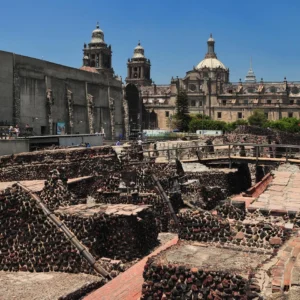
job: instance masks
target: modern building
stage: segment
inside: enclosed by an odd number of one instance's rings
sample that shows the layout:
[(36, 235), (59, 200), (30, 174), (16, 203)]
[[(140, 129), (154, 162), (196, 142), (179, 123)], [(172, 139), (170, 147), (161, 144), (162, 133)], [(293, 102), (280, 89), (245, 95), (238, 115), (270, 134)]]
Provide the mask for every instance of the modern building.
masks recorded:
[(149, 129), (159, 128), (162, 129), (169, 129), (172, 116), (175, 112), (176, 97), (179, 89), (183, 89), (187, 92), (189, 103), (189, 110), (191, 114), (201, 113), (209, 116), (215, 120), (220, 120), (230, 122), (240, 119), (246, 119), (252, 114), (254, 109), (262, 109), (269, 120), (277, 120), (284, 117), (295, 117), (300, 118), (300, 82), (289, 82), (285, 79), (281, 82), (265, 82), (262, 78), (258, 83), (252, 67), (252, 60), (244, 82), (231, 83), (229, 77), (229, 70), (217, 57), (215, 50), (215, 41), (211, 34), (207, 42), (207, 52), (203, 60), (195, 67), (186, 73), (185, 77), (181, 78), (172, 78), (170, 84), (164, 85), (140, 85), (141, 99), (147, 111), (145, 118), (149, 120), (147, 123)]
[(124, 131), (123, 112), (123, 95), (121, 79), (114, 75), (111, 58), (112, 54), (111, 47), (104, 42), (104, 34), (97, 23), (96, 29), (92, 33), (92, 38), (89, 44), (84, 46), (83, 66), (79, 69), (69, 67), (42, 60), (24, 56), (8, 52), (0, 51), (0, 125), (18, 125), (22, 130), (27, 125), (31, 126), (35, 135), (51, 135), (59, 132), (72, 133), (87, 133), (104, 132), (108, 138), (117, 136)]

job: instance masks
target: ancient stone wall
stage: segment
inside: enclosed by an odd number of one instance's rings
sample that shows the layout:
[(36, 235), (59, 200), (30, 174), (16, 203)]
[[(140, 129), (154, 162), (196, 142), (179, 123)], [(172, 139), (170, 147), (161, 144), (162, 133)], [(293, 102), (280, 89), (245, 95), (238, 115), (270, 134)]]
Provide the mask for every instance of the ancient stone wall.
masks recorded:
[(32, 180), (37, 179), (46, 179), (52, 169), (63, 168), (67, 178), (73, 178), (92, 175), (98, 175), (106, 171), (116, 171), (120, 169), (120, 165), (115, 153), (113, 151), (111, 147), (95, 147), (93, 148), (79, 148), (75, 150), (62, 149), (60, 150), (31, 152), (18, 154), (13, 156), (4, 156), (0, 157), (0, 177), (2, 181)]
[(218, 270), (214, 271), (198, 268), (188, 267), (180, 264), (174, 265), (157, 264), (154, 258), (149, 258), (143, 272), (144, 282), (142, 288), (142, 295), (141, 299), (212, 299), (220, 300), (223, 299), (252, 299), (258, 296), (259, 288), (257, 285), (252, 285), (250, 289), (250, 281), (237, 274), (230, 274), (229, 272), (219, 271)]
[(285, 240), (289, 237), (289, 232), (284, 229), (284, 227), (275, 225), (265, 220), (261, 221), (250, 220), (238, 221), (229, 221), (229, 219), (214, 215), (207, 211), (195, 211), (187, 210), (178, 214), (180, 224), (179, 231), (179, 235), (180, 239), (211, 243), (235, 245), (242, 248), (257, 248), (269, 250), (280, 247)]
[(4, 271), (19, 271), (44, 272), (55, 271), (77, 273), (82, 272), (96, 275), (94, 270), (65, 237), (62, 231), (58, 230), (51, 222), (49, 222), (41, 209), (37, 207), (35, 202), (25, 193), (19, 187), (15, 186), (0, 192), (0, 216), (1, 220), (0, 227), (0, 269)]
[(61, 207), (55, 212), (81, 241), (90, 251), (97, 260), (103, 256), (115, 259), (116, 258), (125, 261), (130, 261), (134, 259), (143, 257), (146, 254), (157, 244), (158, 231), (152, 211), (148, 206), (124, 205), (110, 205), (100, 204), (88, 205), (82, 204), (64, 208)]

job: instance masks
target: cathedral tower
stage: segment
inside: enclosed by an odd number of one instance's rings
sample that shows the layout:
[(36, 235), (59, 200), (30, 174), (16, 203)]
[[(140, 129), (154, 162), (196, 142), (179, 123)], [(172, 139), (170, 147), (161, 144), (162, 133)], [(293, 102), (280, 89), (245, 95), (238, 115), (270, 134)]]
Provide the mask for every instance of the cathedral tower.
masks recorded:
[(91, 67), (97, 70), (105, 71), (113, 75), (112, 60), (112, 54), (111, 45), (107, 46), (107, 45), (104, 41), (104, 35), (103, 31), (99, 28), (99, 24), (97, 22), (96, 29), (92, 33), (92, 39), (88, 45), (84, 44), (84, 48), (83, 51), (84, 55), (83, 60), (83, 67)]
[(137, 46), (136, 48), (135, 46), (133, 57), (130, 59), (128, 59), (127, 68), (127, 74), (126, 83), (132, 83), (138, 85), (144, 86), (148, 86), (152, 84), (152, 81), (150, 77), (150, 73), (151, 67), (150, 60), (145, 57), (144, 54), (144, 48), (140, 45), (140, 41)]

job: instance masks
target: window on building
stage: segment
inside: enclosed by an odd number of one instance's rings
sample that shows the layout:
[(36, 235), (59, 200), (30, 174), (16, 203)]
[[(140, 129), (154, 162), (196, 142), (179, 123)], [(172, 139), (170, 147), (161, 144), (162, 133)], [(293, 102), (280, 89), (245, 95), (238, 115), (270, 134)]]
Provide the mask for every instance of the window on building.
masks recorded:
[(218, 119), (222, 118), (222, 112), (217, 112), (217, 118), (220, 118)]
[(169, 118), (168, 117), (170, 116), (170, 112), (169, 111), (165, 111), (165, 117)]
[(272, 100), (268, 99), (267, 102), (267, 104), (272, 104)]
[(189, 87), (190, 90), (192, 91), (196, 91), (196, 85), (194, 84), (190, 84)]
[(299, 89), (297, 87), (293, 87), (291, 90), (292, 93), (295, 94), (299, 94)]
[(199, 101), (199, 106), (202, 106), (203, 104), (202, 100)]
[(91, 55), (92, 59), (95, 59), (95, 54), (93, 54)]
[(238, 112), (238, 119), (242, 119), (243, 117), (242, 112)]
[(294, 104), (294, 100), (290, 100), (290, 105), (293, 105)]
[(245, 99), (244, 102), (245, 105), (248, 105), (248, 99)]
[(300, 105), (300, 100), (297, 100), (297, 104)]
[(276, 87), (270, 87), (269, 91), (272, 93), (276, 93), (277, 91)]
[(134, 71), (137, 71), (137, 67), (134, 67)]
[(191, 100), (191, 106), (194, 107), (196, 106), (196, 101), (195, 100)]
[(231, 90), (230, 88), (228, 91), (229, 94), (232, 94), (233, 92), (232, 88)]
[(288, 117), (291, 118), (293, 117), (293, 112), (288, 112)]
[(226, 100), (222, 100), (222, 105), (225, 106), (226, 106)]

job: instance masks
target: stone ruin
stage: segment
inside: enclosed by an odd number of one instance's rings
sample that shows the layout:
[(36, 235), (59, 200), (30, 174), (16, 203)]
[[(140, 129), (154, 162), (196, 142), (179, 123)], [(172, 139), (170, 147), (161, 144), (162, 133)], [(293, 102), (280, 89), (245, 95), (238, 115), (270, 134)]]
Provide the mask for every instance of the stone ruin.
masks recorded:
[[(249, 213), (243, 208), (236, 207), (224, 200), (232, 194), (241, 192), (249, 187), (250, 170), (242, 169), (231, 172), (224, 172), (212, 169), (198, 173), (185, 172), (179, 176), (176, 164), (154, 164), (150, 162), (139, 164), (124, 164), (110, 147), (97, 147), (89, 149), (42, 151), (5, 157), (1, 157), (0, 174), (2, 181), (11, 181), (45, 179), (44, 187), (36, 193), (44, 205), (63, 222), (102, 267), (109, 273), (111, 278), (116, 277), (153, 250), (158, 244), (158, 232), (177, 232), (180, 240), (178, 245), (148, 260), (144, 273), (144, 283), (142, 287), (142, 299), (253, 299), (261, 296), (262, 286), (257, 284), (256, 276), (260, 266), (266, 260), (272, 259), (289, 240), (293, 234), (290, 228), (285, 226), (287, 222), (292, 223), (294, 227), (300, 226), (300, 214), (296, 213), (277, 220), (260, 212)], [(0, 270), (11, 271), (81, 273), (99, 275), (61, 230), (50, 220), (32, 197), (17, 184), (0, 191)], [(180, 260), (180, 255), (169, 261), (168, 256), (175, 250), (184, 253), (182, 249), (192, 249), (191, 257), (196, 255), (193, 248), (204, 255), (209, 255), (202, 249), (223, 255), (232, 255), (238, 257), (248, 253), (250, 269), (244, 270), (223, 267), (222, 262), (208, 266), (201, 262)], [(151, 178), (151, 174), (155, 174), (172, 204), (179, 222), (177, 227), (166, 204)], [(201, 204), (194, 204), (192, 209), (186, 206), (186, 201), (195, 191), (195, 186), (183, 184), (192, 180), (199, 181)], [(68, 178), (87, 176), (81, 180), (68, 184)], [(251, 264), (260, 260), (260, 264)]]

